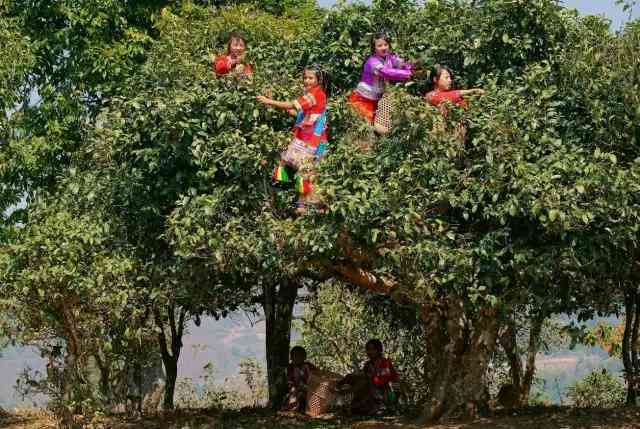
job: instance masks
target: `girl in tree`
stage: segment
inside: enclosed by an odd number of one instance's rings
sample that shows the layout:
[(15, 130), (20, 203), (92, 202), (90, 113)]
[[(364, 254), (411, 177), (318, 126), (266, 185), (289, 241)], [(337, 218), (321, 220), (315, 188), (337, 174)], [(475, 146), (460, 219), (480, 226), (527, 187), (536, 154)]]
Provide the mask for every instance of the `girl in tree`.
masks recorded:
[(218, 56), (214, 61), (213, 68), (217, 76), (232, 74), (238, 77), (247, 77), (251, 75), (253, 71), (251, 65), (243, 63), (246, 51), (246, 41), (243, 35), (238, 32), (231, 32), (227, 45), (227, 51), (225, 55)]
[[(477, 88), (471, 89), (453, 89), (453, 72), (447, 67), (438, 64), (433, 67), (430, 74), (433, 89), (424, 95), (426, 102), (437, 108), (445, 119), (449, 112), (448, 105), (452, 105), (460, 107), (464, 109), (468, 108), (466, 97), (472, 95), (485, 95), (484, 89)], [(467, 134), (467, 129), (463, 123), (458, 123), (455, 128), (454, 133), (463, 147)]]
[(392, 53), (388, 36), (384, 33), (375, 33), (371, 40), (371, 54), (367, 59), (364, 65), (359, 83), (349, 98), (349, 102), (357, 113), (366, 119), (374, 128), (379, 135), (389, 133), (390, 125), (391, 106), (387, 102), (382, 103), (379, 101), (383, 98), (386, 81), (405, 81), (411, 78), (412, 72), (412, 65), (407, 63), (396, 55)]
[(448, 67), (440, 65), (435, 65), (430, 75), (433, 87), (432, 91), (428, 92), (425, 96), (426, 101), (435, 107), (438, 107), (442, 114), (446, 116), (448, 112), (444, 102), (448, 102), (456, 106), (467, 108), (467, 103), (464, 97), (472, 95), (484, 95), (485, 91), (481, 88), (462, 90), (453, 90), (453, 73)]
[(291, 171), (295, 173), (293, 180), (299, 196), (296, 205), (296, 212), (300, 215), (304, 213), (307, 208), (312, 207), (322, 209), (324, 206), (314, 190), (315, 165), (325, 154), (327, 146), (327, 114), (326, 109), (327, 99), (324, 87), (324, 76), (321, 69), (317, 64), (304, 69), (303, 74), (304, 94), (294, 101), (277, 101), (265, 96), (258, 96), (257, 100), (263, 104), (285, 110), (296, 118), (292, 140), (285, 152), (282, 153), (279, 165), (275, 168), (272, 179), (275, 183), (286, 183), (290, 182)]
[(290, 357), (291, 361), (287, 368), (288, 392), (286, 399), (282, 407), (286, 411), (291, 411), (304, 412), (306, 408), (306, 401), (308, 385), (311, 372), (318, 370), (314, 365), (306, 361), (307, 357), (306, 351), (303, 347), (295, 346), (290, 350)]
[(353, 394), (353, 401), (351, 405), (351, 413), (358, 415), (371, 415), (384, 413), (386, 408), (391, 405), (396, 401), (395, 393), (391, 387), (391, 383), (395, 383), (399, 381), (399, 377), (393, 366), (391, 361), (383, 356), (383, 346), (380, 340), (376, 339), (370, 339), (366, 345), (366, 353), (369, 359), (363, 366), (362, 374), (353, 374), (349, 375), (342, 380), (338, 385), (349, 385)]

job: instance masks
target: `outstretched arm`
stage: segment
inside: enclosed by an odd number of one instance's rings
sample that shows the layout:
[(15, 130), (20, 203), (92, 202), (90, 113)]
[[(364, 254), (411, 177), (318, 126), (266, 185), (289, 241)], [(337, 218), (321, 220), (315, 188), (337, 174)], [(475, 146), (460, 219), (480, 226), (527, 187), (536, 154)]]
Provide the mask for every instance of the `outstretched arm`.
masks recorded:
[(481, 96), (486, 94), (486, 90), (479, 88), (474, 88), (476, 89), (459, 90), (461, 96), (475, 95), (479, 95)]
[(412, 75), (412, 71), (410, 67), (408, 68), (394, 68), (391, 66), (383, 66), (377, 70), (378, 74), (382, 77), (388, 80), (397, 81), (404, 81), (410, 79)]
[(256, 97), (257, 101), (263, 104), (285, 110), (291, 115), (294, 116), (297, 114), (296, 106), (293, 102), (285, 101), (280, 101), (274, 100), (268, 97), (260, 95)]
[(215, 59), (214, 64), (214, 69), (217, 75), (222, 75), (230, 72), (232, 68), (237, 64), (236, 60), (230, 56), (223, 55), (225, 56), (220, 56)]

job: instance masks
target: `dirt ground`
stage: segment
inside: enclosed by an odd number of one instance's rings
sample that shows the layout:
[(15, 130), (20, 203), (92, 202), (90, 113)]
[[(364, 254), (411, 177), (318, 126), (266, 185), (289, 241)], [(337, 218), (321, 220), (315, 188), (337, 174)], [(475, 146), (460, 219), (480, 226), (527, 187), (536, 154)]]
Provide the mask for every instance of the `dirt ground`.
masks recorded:
[[(274, 415), (261, 410), (249, 410), (241, 412), (227, 413), (199, 410), (183, 410), (175, 412), (148, 416), (142, 419), (119, 417), (97, 417), (88, 422), (77, 415), (75, 428), (82, 429), (213, 429), (423, 429), (400, 418), (389, 418), (378, 420), (356, 420), (332, 417), (321, 419), (312, 419), (302, 416), (287, 414)], [(509, 428), (528, 429), (621, 429), (640, 428), (640, 408), (582, 410), (556, 407), (529, 409), (513, 412), (502, 412), (492, 417), (479, 419), (468, 422), (444, 422), (429, 428), (434, 429), (505, 429)], [(41, 410), (20, 410), (9, 413), (0, 410), (0, 429), (52, 429), (60, 427), (51, 415)]]

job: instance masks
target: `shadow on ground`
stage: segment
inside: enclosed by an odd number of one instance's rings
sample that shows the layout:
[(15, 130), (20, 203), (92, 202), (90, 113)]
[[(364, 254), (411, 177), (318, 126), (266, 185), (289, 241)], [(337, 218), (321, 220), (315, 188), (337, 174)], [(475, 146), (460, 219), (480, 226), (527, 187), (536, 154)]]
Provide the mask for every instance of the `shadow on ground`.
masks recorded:
[[(421, 429), (425, 426), (419, 427), (402, 418), (369, 419), (361, 420), (332, 416), (321, 419), (312, 419), (305, 416), (290, 414), (274, 414), (264, 410), (244, 410), (240, 412), (221, 412), (213, 410), (181, 410), (171, 413), (162, 413), (142, 418), (129, 418), (120, 416), (98, 417), (88, 420), (76, 415), (74, 429), (223, 429)], [(635, 408), (582, 410), (556, 407), (554, 408), (531, 408), (514, 412), (499, 412), (494, 416), (465, 422), (459, 421), (447, 421), (429, 427), (433, 429), (570, 429), (623, 429), (640, 428), (640, 408)], [(0, 413), (0, 429), (53, 429), (59, 427), (51, 415), (41, 410), (24, 410), (11, 413)]]

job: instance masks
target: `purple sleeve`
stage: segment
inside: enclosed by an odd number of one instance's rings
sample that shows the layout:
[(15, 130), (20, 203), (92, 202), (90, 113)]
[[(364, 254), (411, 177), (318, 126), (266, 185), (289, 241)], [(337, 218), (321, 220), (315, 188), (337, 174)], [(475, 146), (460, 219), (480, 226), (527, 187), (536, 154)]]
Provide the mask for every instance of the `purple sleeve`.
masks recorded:
[(410, 63), (401, 58), (395, 54), (392, 54), (391, 59), (391, 64), (392, 62), (394, 68), (397, 68), (407, 70), (413, 70), (413, 64)]
[(375, 68), (378, 74), (385, 79), (395, 81), (402, 81), (407, 80), (411, 77), (412, 67), (403, 60), (394, 54), (383, 63), (379, 63)]
[(390, 65), (385, 65), (381, 68), (377, 70), (380, 76), (388, 80), (397, 81), (403, 81), (407, 80), (411, 78), (412, 73), (411, 69), (402, 69), (394, 68)]

